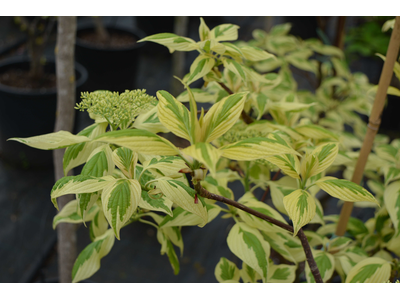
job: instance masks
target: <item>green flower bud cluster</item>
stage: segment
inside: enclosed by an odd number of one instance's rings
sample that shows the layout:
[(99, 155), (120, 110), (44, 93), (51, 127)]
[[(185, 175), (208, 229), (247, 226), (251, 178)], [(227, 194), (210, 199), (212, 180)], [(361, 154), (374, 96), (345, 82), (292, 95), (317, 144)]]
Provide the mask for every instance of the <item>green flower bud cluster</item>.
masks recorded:
[(81, 97), (82, 101), (74, 107), (82, 111), (87, 110), (88, 113), (100, 116), (107, 120), (113, 129), (114, 130), (118, 128), (123, 129), (128, 128), (129, 126), (139, 114), (147, 111), (153, 106), (157, 105), (157, 101), (155, 97), (146, 94), (146, 90), (141, 90), (137, 89), (131, 91), (127, 90), (122, 93), (101, 90), (93, 92), (82, 92)]
[(262, 132), (258, 130), (248, 130), (242, 131), (238, 128), (234, 128), (237, 130), (231, 130), (229, 131), (219, 138), (219, 142), (223, 145), (232, 143), (250, 138), (258, 137), (262, 137), (267, 135), (267, 133)]

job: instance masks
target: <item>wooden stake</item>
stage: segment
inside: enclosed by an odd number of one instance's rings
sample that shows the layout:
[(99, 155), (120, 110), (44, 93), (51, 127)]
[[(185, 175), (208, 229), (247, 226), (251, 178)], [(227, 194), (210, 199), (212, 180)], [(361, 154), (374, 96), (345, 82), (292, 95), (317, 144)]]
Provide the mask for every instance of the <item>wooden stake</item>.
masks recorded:
[[(75, 101), (75, 82), (74, 59), (74, 49), (76, 33), (76, 17), (60, 16), (58, 20), (58, 27), (56, 51), (57, 100), (57, 108), (56, 115), (55, 132), (62, 130), (72, 132), (74, 123), (75, 109), (74, 111)], [(72, 269), (77, 256), (76, 253), (76, 228), (75, 224), (62, 223), (57, 226), (58, 248), (58, 271), (60, 283), (68, 283), (72, 282)], [(63, 167), (63, 157), (65, 149), (58, 149), (53, 151), (53, 155), (55, 178), (56, 181), (64, 176)], [(58, 205), (60, 210), (70, 201), (74, 199), (73, 195), (66, 195), (58, 198)]]
[[(352, 182), (360, 184), (368, 157), (373, 145), (374, 138), (378, 131), (381, 121), (380, 117), (384, 106), (388, 88), (392, 77), (395, 63), (398, 55), (400, 44), (400, 17), (396, 17), (396, 20), (390, 40), (386, 57), (379, 82), (378, 87), (370, 117), (366, 135), (362, 146), (352, 178)], [(347, 224), (353, 208), (353, 202), (345, 202), (342, 208), (338, 224), (336, 231), (336, 235), (341, 236), (346, 232)]]

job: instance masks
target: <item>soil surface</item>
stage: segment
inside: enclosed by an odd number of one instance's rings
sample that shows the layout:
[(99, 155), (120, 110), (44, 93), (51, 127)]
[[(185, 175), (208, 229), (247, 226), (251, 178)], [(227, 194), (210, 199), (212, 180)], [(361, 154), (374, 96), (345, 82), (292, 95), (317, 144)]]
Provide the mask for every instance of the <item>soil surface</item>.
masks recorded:
[(56, 74), (46, 73), (38, 80), (32, 79), (29, 75), (29, 71), (25, 70), (17, 69), (10, 69), (0, 74), (0, 83), (7, 86), (25, 89), (31, 90), (56, 88)]
[(106, 49), (111, 49), (126, 48), (134, 46), (136, 43), (136, 39), (130, 33), (116, 32), (109, 29), (109, 39), (105, 41), (100, 38), (94, 31), (86, 31), (86, 30), (78, 33), (77, 37), (82, 40), (83, 43)]

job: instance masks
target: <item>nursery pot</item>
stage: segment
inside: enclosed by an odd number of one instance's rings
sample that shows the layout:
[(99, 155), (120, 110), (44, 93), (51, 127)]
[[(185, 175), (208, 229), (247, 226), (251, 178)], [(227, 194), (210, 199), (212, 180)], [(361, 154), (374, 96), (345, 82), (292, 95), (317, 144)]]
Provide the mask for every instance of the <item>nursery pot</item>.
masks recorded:
[[(137, 43), (130, 45), (120, 46), (116, 48), (109, 46), (99, 46), (90, 42), (82, 38), (83, 36), (95, 32), (92, 25), (78, 26), (75, 51), (76, 60), (86, 67), (89, 75), (88, 80), (83, 89), (90, 92), (97, 90), (106, 90), (123, 92), (127, 89), (130, 90), (136, 88), (135, 83), (138, 67), (138, 57), (143, 44)], [(107, 31), (111, 34), (126, 34), (132, 37), (137, 41), (145, 36), (141, 30), (135, 30), (116, 27), (107, 27)]]
[[(47, 169), (53, 167), (52, 151), (35, 149), (15, 141), (5, 141), (13, 137), (29, 137), (53, 132), (55, 124), (55, 116), (57, 100), (57, 87), (37, 90), (31, 90), (7, 86), (0, 83), (0, 156), (2, 160), (9, 164), (19, 168), (24, 168)], [(29, 70), (30, 65), (28, 57), (13, 57), (0, 62), (0, 73), (13, 69)], [(79, 88), (87, 79), (87, 72), (84, 67), (76, 62), (75, 67), (76, 87)], [(55, 73), (55, 61), (54, 60), (48, 60), (45, 66), (45, 72)]]

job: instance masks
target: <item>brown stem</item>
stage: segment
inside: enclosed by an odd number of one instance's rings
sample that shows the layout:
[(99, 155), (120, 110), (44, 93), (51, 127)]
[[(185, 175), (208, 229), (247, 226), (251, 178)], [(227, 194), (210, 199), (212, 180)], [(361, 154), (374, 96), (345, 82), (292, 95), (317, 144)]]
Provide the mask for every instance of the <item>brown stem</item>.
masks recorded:
[[(248, 207), (237, 202), (216, 194), (214, 194), (208, 191), (201, 186), (200, 182), (196, 182), (195, 189), (198, 194), (203, 197), (221, 202), (235, 207), (266, 221), (286, 230), (293, 233), (294, 231), (293, 227), (280, 221), (273, 218)], [(313, 257), (311, 249), (308, 242), (307, 238), (301, 228), (297, 234), (302, 244), (306, 257), (308, 264), (316, 282), (321, 283), (323, 282), (318, 268), (316, 263)]]
[[(353, 175), (352, 180), (351, 181), (355, 183), (360, 184), (368, 157), (373, 145), (374, 139), (378, 131), (381, 120), (380, 117), (382, 113), (389, 85), (393, 75), (393, 71), (399, 50), (400, 44), (400, 17), (397, 16), (390, 40), (386, 57), (379, 82), (378, 87), (370, 117), (366, 135), (364, 139)], [(336, 235), (343, 236), (346, 230), (348, 221), (352, 212), (353, 204), (352, 202), (345, 202), (342, 208), (338, 224), (336, 231)]]
[[(260, 201), (263, 202), (265, 202), (266, 197), (270, 189), (270, 186), (268, 186), (263, 195)], [(272, 181), (276, 181), (281, 171), (281, 169), (279, 169), (275, 174), (273, 178), (272, 177)]]
[(337, 30), (336, 34), (335, 41), (334, 45), (339, 48), (342, 49), (343, 49), (344, 43), (345, 31), (345, 27), (346, 17), (344, 16), (339, 16), (338, 19)]

